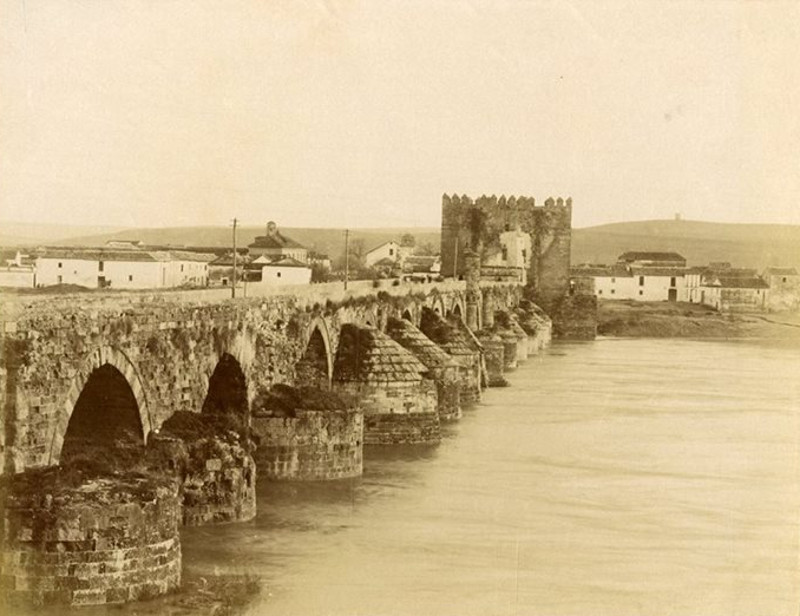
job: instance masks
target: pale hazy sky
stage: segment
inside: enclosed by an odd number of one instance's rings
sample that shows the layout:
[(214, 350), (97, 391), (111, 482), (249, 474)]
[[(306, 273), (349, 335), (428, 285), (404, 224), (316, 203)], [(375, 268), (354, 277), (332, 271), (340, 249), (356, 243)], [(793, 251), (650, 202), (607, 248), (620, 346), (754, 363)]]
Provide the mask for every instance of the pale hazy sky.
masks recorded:
[(800, 3), (719, 1), (539, 1), (373, 0), (367, 2), (238, 0), (0, 0), (0, 219), (30, 222), (155, 226), (226, 223), (234, 216), (253, 224), (273, 219), (286, 226), (368, 226), (439, 225), (441, 193), (554, 195), (573, 196), (576, 227), (613, 221), (671, 217), (732, 222), (800, 222)]

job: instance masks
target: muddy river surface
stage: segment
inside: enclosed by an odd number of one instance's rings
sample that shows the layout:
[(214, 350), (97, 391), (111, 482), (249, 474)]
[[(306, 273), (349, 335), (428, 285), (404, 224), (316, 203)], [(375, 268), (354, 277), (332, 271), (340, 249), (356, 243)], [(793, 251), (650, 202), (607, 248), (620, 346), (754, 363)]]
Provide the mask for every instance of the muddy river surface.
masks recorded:
[(367, 451), (364, 477), (358, 481), (308, 485), (260, 484), (258, 518), (249, 523), (184, 531), (184, 564), (191, 573), (252, 572), (263, 579), (263, 589), (246, 611), (247, 615), (381, 615), (385, 614), (595, 616), (601, 615), (796, 616), (800, 607), (798, 524), (800, 517), (800, 349), (749, 342), (601, 339), (592, 343), (556, 345), (540, 357), (531, 358), (509, 377), (512, 387), (487, 391), (481, 406), (468, 410), (437, 448)]

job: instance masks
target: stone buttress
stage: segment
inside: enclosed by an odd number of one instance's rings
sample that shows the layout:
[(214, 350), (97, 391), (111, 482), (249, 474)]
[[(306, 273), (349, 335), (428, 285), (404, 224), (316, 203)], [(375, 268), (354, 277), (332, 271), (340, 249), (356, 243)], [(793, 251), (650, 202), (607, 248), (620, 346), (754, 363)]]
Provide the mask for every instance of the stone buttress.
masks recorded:
[(371, 445), (437, 443), (440, 439), (440, 424), (437, 409), (436, 384), (426, 377), (429, 371), (415, 356), (389, 337), (372, 326), (362, 327), (346, 323), (341, 329), (334, 367), (333, 390), (356, 398), (364, 412), (364, 444)]
[(296, 388), (280, 385), (265, 395), (258, 395), (253, 402), (251, 428), (258, 445), (254, 454), (260, 477), (271, 480), (290, 481), (316, 481), (341, 479), (362, 476), (363, 466), (364, 414), (358, 406), (329, 389)]
[(147, 443), (147, 457), (150, 468), (174, 476), (178, 483), (182, 502), (182, 523), (187, 526), (251, 520), (256, 514), (256, 466), (250, 451), (249, 440), (220, 424), (219, 418), (207, 414), (179, 412), (167, 420), (158, 434), (152, 434)]
[(421, 316), (420, 329), (424, 334), (458, 362), (459, 368), (460, 397), (462, 406), (474, 404), (480, 400), (481, 390), (481, 349), (479, 343), (459, 327), (447, 321), (434, 311), (424, 307)]
[(438, 413), (441, 421), (448, 421), (458, 419), (461, 415), (458, 369), (458, 363), (425, 335), (409, 321), (393, 318), (387, 320), (386, 333), (403, 347), (413, 353), (429, 370), (430, 377), (436, 382), (438, 398)]

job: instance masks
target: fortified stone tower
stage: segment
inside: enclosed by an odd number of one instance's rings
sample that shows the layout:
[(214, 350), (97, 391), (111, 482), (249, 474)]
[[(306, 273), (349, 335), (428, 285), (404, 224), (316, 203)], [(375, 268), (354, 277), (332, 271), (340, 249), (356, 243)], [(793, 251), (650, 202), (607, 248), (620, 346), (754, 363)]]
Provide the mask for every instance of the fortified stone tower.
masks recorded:
[(559, 314), (565, 310), (567, 304), (572, 304), (569, 273), (570, 267), (572, 198), (548, 198), (542, 206), (537, 206), (534, 198), (523, 196), (482, 196), (474, 200), (466, 195), (445, 195), (442, 199), (442, 223), (441, 240), (442, 276), (464, 278), (468, 275), (468, 254), (476, 252), (482, 262), (491, 254), (501, 250), (500, 237), (503, 232), (518, 229), (531, 236), (531, 254), (526, 256), (528, 267), (528, 289), (530, 298), (544, 309), (554, 319), (556, 331), (561, 331)]
[(572, 198), (548, 198), (542, 206), (537, 206), (533, 197), (482, 196), (474, 201), (468, 196), (444, 195), (442, 199), (442, 229), (441, 238), (442, 274), (446, 276), (463, 277), (466, 273), (466, 253), (471, 250), (482, 256), (493, 246), (498, 245), (500, 233), (517, 228), (531, 236), (532, 254), (528, 256), (529, 270), (528, 280), (538, 302), (542, 304), (551, 304), (568, 293), (571, 241), (571, 220)]

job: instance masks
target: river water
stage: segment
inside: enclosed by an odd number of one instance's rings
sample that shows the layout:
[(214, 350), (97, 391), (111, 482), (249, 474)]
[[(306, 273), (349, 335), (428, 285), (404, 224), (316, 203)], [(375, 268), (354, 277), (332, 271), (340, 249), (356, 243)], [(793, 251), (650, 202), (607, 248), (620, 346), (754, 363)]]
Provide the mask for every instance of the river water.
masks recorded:
[(800, 605), (798, 526), (800, 513), (800, 349), (743, 342), (602, 339), (591, 343), (556, 345), (543, 355), (531, 358), (509, 377), (513, 387), (489, 390), (480, 406), (467, 411), (437, 448), (366, 452), (364, 477), (358, 481), (308, 485), (260, 484), (258, 518), (251, 523), (185, 530), (184, 559), (190, 572), (251, 572), (263, 578), (263, 589), (246, 613), (250, 615), (575, 615), (797, 616)]

